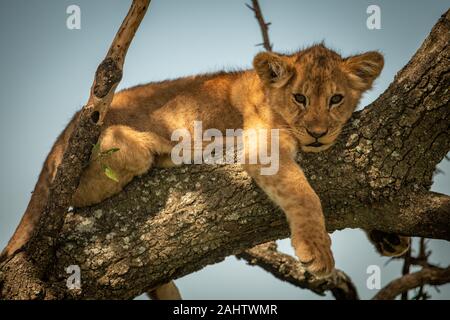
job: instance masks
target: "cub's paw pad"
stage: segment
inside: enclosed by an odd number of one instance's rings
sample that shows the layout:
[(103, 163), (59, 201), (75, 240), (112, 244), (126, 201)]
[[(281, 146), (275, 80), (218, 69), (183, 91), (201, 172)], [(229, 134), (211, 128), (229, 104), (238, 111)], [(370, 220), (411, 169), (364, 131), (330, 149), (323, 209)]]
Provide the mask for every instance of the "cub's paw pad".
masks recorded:
[(394, 256), (400, 256), (407, 252), (410, 246), (410, 237), (401, 236), (399, 235), (376, 230), (371, 230), (368, 234), (369, 239), (374, 245), (376, 249), (381, 255), (393, 257)]

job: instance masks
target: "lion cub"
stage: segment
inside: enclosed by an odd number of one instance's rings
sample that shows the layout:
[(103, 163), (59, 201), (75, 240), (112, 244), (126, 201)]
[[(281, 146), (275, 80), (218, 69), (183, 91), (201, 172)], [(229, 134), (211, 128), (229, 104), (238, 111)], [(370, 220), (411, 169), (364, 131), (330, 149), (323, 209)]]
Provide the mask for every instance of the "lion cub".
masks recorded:
[[(346, 121), (350, 118), (364, 91), (368, 90), (383, 68), (383, 56), (377, 52), (370, 52), (345, 58), (321, 44), (288, 55), (265, 52), (257, 54), (253, 62), (254, 69), (240, 72), (208, 74), (137, 86), (117, 93), (106, 116), (99, 142), (101, 150), (119, 149), (104, 160), (117, 176), (116, 182), (107, 177), (102, 169), (105, 165), (93, 157), (87, 169), (83, 172), (79, 186), (73, 197), (74, 206), (80, 207), (95, 204), (117, 193), (136, 176), (146, 172), (159, 163), (167, 161), (174, 146), (171, 135), (176, 129), (186, 129), (192, 133), (194, 121), (201, 121), (204, 129), (214, 128), (224, 133), (228, 129), (279, 129), (279, 167), (277, 173), (270, 175), (261, 175), (262, 163), (244, 164), (244, 168), (267, 194), (285, 213), (290, 227), (292, 244), (299, 259), (310, 272), (318, 276), (327, 276), (334, 268), (334, 259), (330, 249), (331, 241), (326, 229), (320, 199), (308, 182), (302, 170), (294, 159), (297, 152), (317, 152), (327, 149), (334, 143)], [(26, 213), (6, 250), (6, 254), (11, 253), (22, 246), (27, 240), (39, 216), (50, 185), (75, 122), (75, 117), (57, 140), (47, 159)], [(251, 147), (261, 142), (246, 136), (244, 144)]]

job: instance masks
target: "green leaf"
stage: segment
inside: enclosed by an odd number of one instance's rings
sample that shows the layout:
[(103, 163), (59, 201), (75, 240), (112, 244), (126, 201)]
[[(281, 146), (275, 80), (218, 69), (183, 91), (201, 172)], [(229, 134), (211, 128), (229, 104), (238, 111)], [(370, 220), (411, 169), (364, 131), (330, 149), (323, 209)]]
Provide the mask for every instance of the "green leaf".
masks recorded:
[(106, 165), (102, 165), (103, 170), (106, 176), (110, 179), (116, 182), (119, 182), (118, 177), (116, 172), (108, 166)]
[(107, 156), (119, 151), (121, 149), (117, 148), (112, 148), (110, 149), (109, 149), (105, 151), (102, 152), (102, 155)]
[(91, 152), (92, 156), (97, 157), (99, 155), (100, 151), (100, 143), (98, 142), (95, 144), (93, 144), (92, 153)]

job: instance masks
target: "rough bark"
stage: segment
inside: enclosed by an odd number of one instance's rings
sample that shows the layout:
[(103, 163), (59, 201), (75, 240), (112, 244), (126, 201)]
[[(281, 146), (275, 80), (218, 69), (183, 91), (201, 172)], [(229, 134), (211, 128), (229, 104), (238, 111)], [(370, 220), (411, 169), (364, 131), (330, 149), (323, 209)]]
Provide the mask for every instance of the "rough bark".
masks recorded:
[[(96, 206), (71, 212), (65, 216), (64, 225), (56, 243), (56, 262), (44, 281), (55, 287), (59, 297), (79, 299), (86, 298), (132, 298), (158, 285), (198, 270), (207, 265), (221, 261), (228, 255), (239, 253), (258, 244), (289, 236), (284, 216), (255, 185), (239, 166), (194, 165), (177, 168), (156, 170), (136, 179), (120, 194)], [(388, 89), (373, 103), (361, 112), (356, 112), (337, 143), (331, 150), (318, 154), (301, 154), (299, 161), (314, 188), (322, 200), (329, 232), (346, 228), (366, 228), (430, 238), (450, 239), (450, 197), (429, 192), (435, 167), (450, 149), (449, 69), (450, 12), (447, 12), (438, 22), (415, 56), (396, 77)], [(29, 274), (16, 256), (0, 267), (2, 283), (1, 292), (4, 298), (31, 297), (30, 289), (27, 294), (17, 292), (20, 287), (15, 283)], [(82, 291), (71, 291), (63, 289), (66, 279), (65, 267), (78, 264), (82, 271)]]
[(273, 275), (280, 280), (287, 282), (297, 287), (310, 290), (319, 295), (325, 295), (325, 291), (330, 291), (337, 300), (358, 300), (358, 295), (356, 289), (350, 278), (343, 272), (339, 270), (335, 270), (331, 276), (323, 279), (319, 279), (312, 276), (303, 268), (299, 265), (298, 260), (291, 256), (277, 251), (277, 246), (275, 242), (269, 242), (254, 247), (243, 252), (237, 255), (237, 257), (246, 260), (249, 265), (257, 265)]

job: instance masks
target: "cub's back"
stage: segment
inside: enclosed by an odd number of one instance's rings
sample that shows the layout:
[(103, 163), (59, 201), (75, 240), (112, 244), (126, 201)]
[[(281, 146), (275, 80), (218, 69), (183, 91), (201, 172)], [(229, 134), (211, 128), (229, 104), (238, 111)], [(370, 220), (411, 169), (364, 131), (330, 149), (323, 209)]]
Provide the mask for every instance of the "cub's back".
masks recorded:
[(105, 118), (105, 126), (120, 124), (129, 126), (138, 131), (150, 131), (169, 139), (174, 130), (180, 128), (186, 128), (192, 131), (193, 121), (202, 120), (203, 129), (214, 128), (224, 131), (229, 128), (237, 128), (242, 126), (242, 115), (231, 105), (230, 94), (232, 85), (243, 72), (223, 73), (220, 73), (195, 76), (142, 85), (121, 91), (114, 96), (111, 106)]

